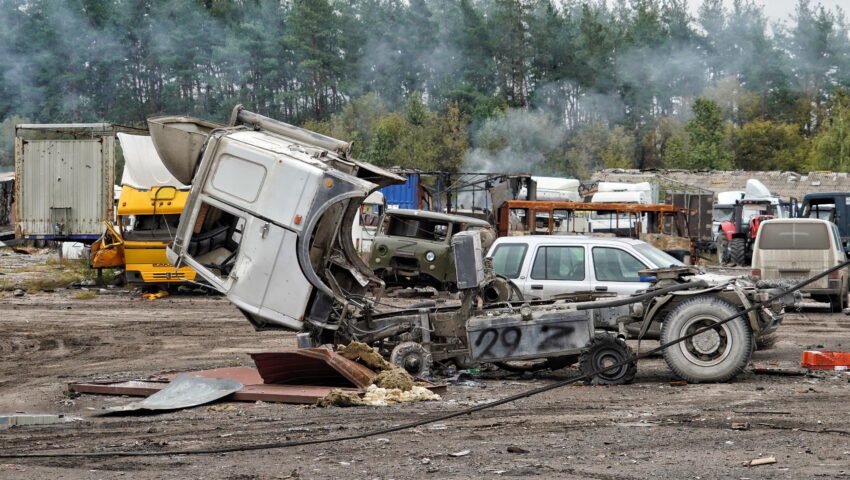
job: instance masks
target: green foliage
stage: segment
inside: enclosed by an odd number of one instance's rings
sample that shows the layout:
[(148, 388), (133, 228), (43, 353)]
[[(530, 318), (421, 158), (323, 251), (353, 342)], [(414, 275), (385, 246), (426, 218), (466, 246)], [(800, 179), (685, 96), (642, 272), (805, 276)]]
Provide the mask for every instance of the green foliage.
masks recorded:
[(735, 157), (734, 161), (736, 168), (751, 170), (759, 170), (798, 171), (804, 166), (805, 158), (805, 144), (797, 126), (788, 124), (781, 124), (763, 120), (755, 120), (745, 124), (739, 129), (731, 130), (732, 149)]
[(843, 93), (836, 96), (830, 107), (829, 121), (821, 130), (819, 134), (813, 139), (811, 152), (808, 159), (808, 165), (811, 170), (830, 171), (850, 171), (850, 97)]
[(688, 121), (685, 127), (689, 140), (689, 147), (687, 163), (688, 168), (699, 169), (715, 169), (724, 170), (732, 167), (732, 156), (724, 147), (724, 129), (722, 113), (716, 102), (705, 98), (697, 98), (692, 107), (694, 117)]
[[(355, 155), (378, 164), (458, 169), (465, 164), (552, 173), (587, 172), (607, 166), (706, 168), (802, 168), (801, 163), (841, 168), (841, 107), (833, 92), (850, 88), (850, 27), (843, 14), (800, 1), (793, 16), (779, 28), (768, 24), (764, 8), (751, 1), (702, 0), (695, 16), (683, 0), (586, 1), (582, 0), (260, 0), (150, 1), (0, 0), (0, 117), (10, 123), (15, 116), (45, 123), (103, 121), (140, 125), (148, 117), (160, 114), (190, 114), (223, 122), (238, 102), (253, 111), (354, 142)], [(9, 166), (9, 135), (0, 135), (0, 165)], [(543, 125), (552, 138), (543, 140), (537, 129)]]
[(609, 168), (632, 168), (635, 148), (635, 142), (633, 137), (627, 134), (622, 126), (617, 126), (612, 129), (601, 123), (596, 123), (581, 131), (574, 139), (573, 145), (568, 151), (566, 156), (569, 163), (578, 174), (583, 177), (588, 176), (586, 169)]
[(0, 172), (13, 169), (14, 163), (14, 149), (15, 127), (17, 124), (30, 123), (28, 119), (17, 116), (12, 116), (0, 122)]

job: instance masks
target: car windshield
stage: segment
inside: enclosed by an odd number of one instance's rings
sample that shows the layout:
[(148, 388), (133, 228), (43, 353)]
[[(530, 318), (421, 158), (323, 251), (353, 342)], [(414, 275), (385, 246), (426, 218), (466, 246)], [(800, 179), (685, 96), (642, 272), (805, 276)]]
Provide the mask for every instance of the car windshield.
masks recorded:
[(713, 212), (713, 220), (719, 222), (727, 222), (733, 220), (734, 206), (715, 206)]
[(414, 238), (440, 242), (445, 241), (449, 230), (449, 222), (419, 217), (412, 217), (397, 215), (388, 215), (385, 221), (384, 234), (391, 236), (396, 236)]
[(518, 278), (527, 248), (527, 244), (501, 244), (496, 246), (492, 255), (493, 265), (493, 270), (498, 274), (510, 278)]
[(665, 268), (673, 266), (685, 266), (682, 262), (661, 250), (646, 243), (642, 243), (634, 245), (635, 250), (648, 259), (654, 264), (656, 268)]

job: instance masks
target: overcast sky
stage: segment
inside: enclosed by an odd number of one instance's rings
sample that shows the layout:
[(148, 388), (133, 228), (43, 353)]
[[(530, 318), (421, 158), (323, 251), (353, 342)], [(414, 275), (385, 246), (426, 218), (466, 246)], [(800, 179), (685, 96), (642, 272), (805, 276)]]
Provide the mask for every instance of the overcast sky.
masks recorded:
[[(764, 7), (764, 11), (770, 22), (781, 20), (787, 23), (794, 12), (798, 0), (755, 0), (755, 3)], [(833, 10), (839, 5), (847, 14), (850, 9), (850, 0), (812, 0), (811, 5), (816, 7), (819, 3), (829, 10)], [(689, 7), (695, 16), (701, 2), (701, 0), (689, 0)], [(727, 7), (732, 4), (732, 0), (723, 0)]]

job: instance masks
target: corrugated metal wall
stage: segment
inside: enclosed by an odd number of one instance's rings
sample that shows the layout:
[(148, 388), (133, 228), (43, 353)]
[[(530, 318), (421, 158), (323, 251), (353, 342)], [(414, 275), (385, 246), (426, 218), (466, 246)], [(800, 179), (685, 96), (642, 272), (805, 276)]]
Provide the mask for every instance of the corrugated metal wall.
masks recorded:
[[(19, 228), (23, 236), (99, 236), (103, 229), (102, 222), (110, 217), (112, 206), (112, 187), (114, 172), (114, 137), (106, 136), (89, 139), (65, 140), (22, 140), (19, 146), (21, 151), (17, 165)], [(61, 231), (54, 228), (57, 224), (61, 225)]]
[(419, 209), (419, 174), (407, 174), (407, 180), (404, 184), (387, 186), (379, 190), (384, 195), (388, 208), (413, 209)]

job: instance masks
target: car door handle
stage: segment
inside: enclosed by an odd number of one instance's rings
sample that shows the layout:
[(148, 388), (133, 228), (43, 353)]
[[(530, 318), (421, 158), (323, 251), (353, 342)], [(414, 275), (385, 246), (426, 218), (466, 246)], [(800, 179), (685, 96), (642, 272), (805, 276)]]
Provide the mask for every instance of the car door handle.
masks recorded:
[(609, 290), (607, 286), (597, 286), (593, 289), (596, 291), (604, 292)]
[(543, 285), (539, 284), (533, 284), (532, 286), (531, 284), (531, 289), (534, 290), (543, 290)]

